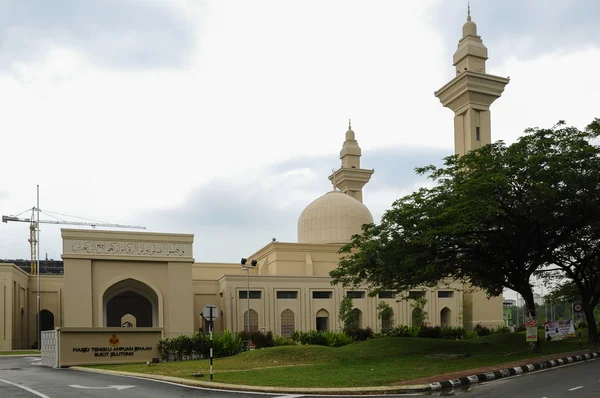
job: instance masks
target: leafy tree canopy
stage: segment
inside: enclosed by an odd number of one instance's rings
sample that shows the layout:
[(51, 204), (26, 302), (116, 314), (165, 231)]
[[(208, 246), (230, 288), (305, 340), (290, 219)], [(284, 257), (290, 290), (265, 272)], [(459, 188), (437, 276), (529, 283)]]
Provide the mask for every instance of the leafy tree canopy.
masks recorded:
[(590, 142), (600, 134), (600, 120), (596, 120), (582, 132), (561, 122), (550, 129), (528, 129), (518, 141), (511, 145), (499, 141), (462, 155), (446, 156), (443, 167), (429, 166), (415, 169), (433, 181), (433, 187), (421, 189), (396, 201), (383, 216), (380, 224), (364, 225), (362, 235), (356, 235), (339, 251), (344, 254), (335, 270), (330, 273), (334, 284), (367, 286), (373, 294), (381, 290), (405, 291), (415, 287), (434, 286), (447, 280), (461, 280), (483, 289), (491, 296), (500, 295), (504, 287), (515, 290), (523, 296), (529, 308), (535, 308), (530, 277), (537, 271), (553, 263), (559, 252), (577, 247), (574, 237), (585, 233), (594, 234), (589, 221), (599, 218), (600, 203), (589, 199), (600, 192), (600, 148)]

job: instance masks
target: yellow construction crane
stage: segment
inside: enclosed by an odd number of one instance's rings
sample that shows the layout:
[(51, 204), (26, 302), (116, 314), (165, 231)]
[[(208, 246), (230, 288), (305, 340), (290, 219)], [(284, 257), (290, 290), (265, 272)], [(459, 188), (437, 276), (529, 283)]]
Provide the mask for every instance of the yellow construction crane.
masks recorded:
[[(36, 275), (38, 263), (37, 258), (37, 243), (36, 232), (38, 224), (63, 224), (70, 225), (98, 227), (142, 229), (146, 229), (146, 226), (127, 225), (106, 223), (102, 223), (89, 220), (85, 221), (68, 221), (59, 219), (53, 220), (39, 220), (35, 217), (37, 209), (38, 208), (34, 207), (19, 214), (22, 214), (31, 210), (31, 218), (20, 218), (19, 215), (2, 216), (2, 222), (6, 223), (11, 222), (23, 222), (30, 223), (30, 234), (29, 241), (31, 249), (31, 275)], [(68, 216), (64, 214), (41, 210), (39, 211), (52, 217), (55, 217), (47, 213), (59, 214), (63, 216)]]

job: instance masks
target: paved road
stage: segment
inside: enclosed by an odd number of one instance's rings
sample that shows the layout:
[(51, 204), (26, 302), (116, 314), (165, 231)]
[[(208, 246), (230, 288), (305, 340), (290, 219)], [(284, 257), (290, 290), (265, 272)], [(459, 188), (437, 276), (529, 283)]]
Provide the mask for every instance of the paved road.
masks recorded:
[[(143, 398), (198, 397), (219, 398), (228, 397), (251, 398), (263, 398), (278, 397), (285, 398), (318, 397), (309, 395), (247, 393), (196, 388), (142, 379), (76, 371), (68, 369), (52, 369), (39, 366), (39, 358), (30, 357), (18, 358), (0, 358), (0, 398), (65, 398), (78, 397)], [(508, 397), (559, 398), (600, 397), (600, 360), (591, 360), (583, 362), (486, 383), (478, 384), (464, 389), (431, 394), (437, 396), (463, 395), (477, 397), (500, 398)], [(386, 395), (381, 397), (403, 396), (407, 395)]]
[(466, 390), (460, 390), (446, 393), (446, 394), (493, 398), (517, 397), (538, 398), (555, 398), (566, 397), (570, 398), (591, 397), (600, 397), (600, 360), (595, 359), (540, 371), (481, 384), (475, 384)]

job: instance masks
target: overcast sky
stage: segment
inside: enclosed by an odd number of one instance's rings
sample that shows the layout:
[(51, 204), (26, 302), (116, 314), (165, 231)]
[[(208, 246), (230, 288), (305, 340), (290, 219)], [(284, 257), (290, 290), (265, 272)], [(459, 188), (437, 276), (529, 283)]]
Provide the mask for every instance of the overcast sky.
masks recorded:
[[(0, 0), (0, 214), (16, 214), (35, 205), (36, 184), (41, 185), (41, 209), (107, 222), (145, 225), (151, 231), (195, 234), (195, 261), (238, 262), (240, 257), (249, 256), (273, 239), (295, 242), (297, 218), (306, 205), (332, 188), (327, 177), (340, 164), (339, 155), (349, 117), (363, 152), (362, 167), (376, 169), (363, 198), (377, 220), (394, 200), (424, 184), (412, 169), (432, 163), (453, 152), (453, 112), (443, 107), (433, 93), (454, 76), (452, 60), (466, 17), (466, 2), (453, 0), (385, 1), (329, 1), (71, 0)], [(594, 0), (517, 0), (493, 1), (473, 0), (472, 16), (489, 51), (488, 73), (512, 78), (502, 97), (492, 107), (492, 139), (513, 142), (527, 126), (550, 127), (560, 119), (581, 128), (600, 115), (600, 23), (600, 3)], [(29, 258), (27, 224), (0, 224), (0, 258)], [(60, 226), (44, 224), (40, 241), (42, 257), (60, 258)]]

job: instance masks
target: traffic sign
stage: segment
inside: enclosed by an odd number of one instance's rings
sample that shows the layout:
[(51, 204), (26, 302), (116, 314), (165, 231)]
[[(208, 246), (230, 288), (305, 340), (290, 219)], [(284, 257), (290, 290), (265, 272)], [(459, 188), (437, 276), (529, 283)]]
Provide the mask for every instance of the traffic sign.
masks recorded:
[(575, 303), (573, 306), (573, 310), (578, 313), (582, 312), (583, 310), (583, 308), (581, 303)]
[(204, 318), (208, 321), (213, 321), (217, 319), (218, 318), (218, 314), (219, 312), (217, 306), (212, 304), (207, 304), (203, 309), (202, 314)]

